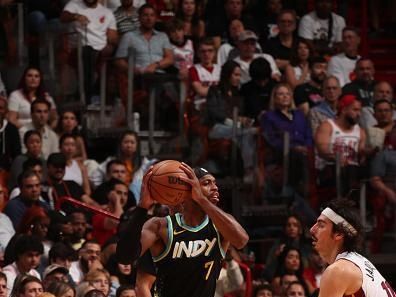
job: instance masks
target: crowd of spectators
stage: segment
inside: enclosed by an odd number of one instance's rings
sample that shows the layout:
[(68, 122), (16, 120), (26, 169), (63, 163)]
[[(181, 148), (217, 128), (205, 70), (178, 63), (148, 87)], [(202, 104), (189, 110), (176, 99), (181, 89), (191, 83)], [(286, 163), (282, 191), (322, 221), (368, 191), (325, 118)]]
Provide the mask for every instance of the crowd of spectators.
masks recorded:
[[(149, 255), (145, 255), (134, 266), (118, 264), (115, 255), (117, 232), (128, 218), (128, 212), (139, 202), (141, 182), (145, 171), (158, 160), (141, 155), (139, 132), (127, 131), (120, 136), (114, 152), (108, 152), (106, 160), (94, 159), (78, 121), (85, 115), (64, 107), (65, 103), (45, 88), (44, 74), (40, 69), (40, 47), (46, 34), (76, 31), (82, 36), (84, 88), (88, 104), (94, 104), (99, 91), (98, 83), (100, 64), (107, 62), (117, 81), (116, 92), (126, 106), (129, 54), (133, 54), (136, 110), (144, 114), (147, 110), (147, 95), (153, 78), (172, 76), (187, 87), (186, 114), (189, 139), (204, 137), (208, 142), (222, 139), (230, 142), (234, 136), (242, 162), (243, 183), (259, 185), (260, 204), (275, 204), (286, 201), (292, 213), (285, 222), (284, 231), (261, 261), (265, 262), (255, 275), (253, 296), (315, 296), (325, 264), (306, 241), (304, 224), (310, 224), (321, 204), (339, 192), (353, 199), (353, 190), (358, 189), (362, 180), (368, 181), (368, 203), (375, 221), (371, 252), (381, 251), (381, 239), (385, 231), (394, 226), (396, 197), (396, 114), (393, 87), (389, 82), (375, 80), (375, 62), (359, 53), (360, 37), (359, 29), (347, 25), (344, 17), (336, 13), (333, 0), (316, 0), (313, 12), (298, 1), (186, 0), (137, 0), (104, 1), (96, 0), (44, 1), (24, 1), (29, 25), (26, 41), (29, 62), (16, 89), (8, 89), (0, 78), (0, 257), (2, 269), (0, 273), (0, 297), (98, 297), (134, 297), (136, 287), (140, 293), (149, 291), (155, 279), (155, 268)], [(242, 296), (245, 288), (244, 278), (237, 261), (250, 261), (246, 252), (233, 250), (227, 255), (218, 283), (217, 296)], [(179, 107), (176, 84), (161, 83), (157, 105), (164, 115), (160, 124), (166, 126)], [(66, 196), (107, 212), (109, 216), (87, 210), (62, 198)], [(66, 48), (68, 58), (58, 63), (76, 67), (76, 48)], [(165, 215), (169, 209), (156, 206), (151, 215)], [(310, 184), (314, 185), (318, 202), (310, 204), (313, 194)], [(0, 10), (4, 10), (9, 1), (0, 1)], [(76, 34), (65, 34), (66, 38), (74, 38)]]

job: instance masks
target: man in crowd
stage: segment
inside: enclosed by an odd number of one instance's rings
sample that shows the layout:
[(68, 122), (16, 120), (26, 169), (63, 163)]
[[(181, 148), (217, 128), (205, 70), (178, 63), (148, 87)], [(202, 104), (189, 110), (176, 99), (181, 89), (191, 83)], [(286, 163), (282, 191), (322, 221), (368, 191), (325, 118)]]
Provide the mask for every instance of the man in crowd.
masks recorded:
[(345, 27), (342, 32), (342, 46), (343, 52), (331, 57), (328, 66), (328, 74), (333, 75), (337, 77), (340, 83), (341, 87), (353, 80), (355, 75), (354, 71), (356, 66), (356, 63), (360, 57), (358, 53), (360, 42), (360, 33), (355, 28), (351, 27)]
[(249, 74), (249, 68), (252, 61), (257, 58), (261, 57), (265, 59), (270, 63), (271, 69), (271, 78), (277, 81), (280, 81), (281, 74), (272, 56), (267, 54), (259, 54), (255, 53), (256, 49), (257, 36), (254, 32), (249, 30), (246, 30), (240, 34), (238, 38), (238, 42), (239, 56), (234, 59), (241, 67), (241, 84), (248, 82), (251, 78)]
[(356, 96), (350, 95), (343, 95), (338, 103), (338, 112), (337, 116), (334, 120), (329, 119), (321, 124), (318, 128), (315, 137), (315, 145), (318, 155), (316, 166), (319, 170), (320, 185), (333, 186), (336, 181), (335, 171), (337, 158), (337, 153), (339, 156), (340, 165), (343, 170), (341, 180), (343, 184), (341, 190), (345, 195), (355, 185), (358, 178), (359, 165), (364, 156), (366, 137), (365, 131), (359, 127), (358, 123), (361, 111), (361, 103)]
[(95, 94), (94, 86), (96, 81), (95, 72), (97, 66), (99, 55), (106, 56), (110, 56), (118, 41), (118, 36), (115, 18), (112, 12), (97, 0), (78, 0), (74, 1), (69, 1), (66, 5), (59, 19), (65, 23), (73, 23), (75, 29), (80, 35), (82, 39), (83, 51), (84, 87), (88, 100)]
[(20, 195), (13, 199), (7, 202), (5, 207), (4, 212), (11, 220), (16, 230), (26, 211), (33, 206), (39, 206), (48, 209), (48, 204), (40, 200), (41, 188), (41, 182), (39, 177), (34, 173), (30, 171), (23, 172), (19, 178), (18, 184), (20, 189)]
[(68, 276), (69, 271), (66, 267), (56, 264), (52, 264), (48, 266), (44, 269), (43, 276), (43, 287), (46, 289), (51, 282), (67, 282), (69, 281)]
[(316, 57), (311, 60), (310, 65), (310, 80), (306, 83), (300, 85), (295, 88), (294, 93), (294, 98), (296, 106), (303, 111), (305, 115), (308, 115), (309, 110), (317, 105), (323, 101), (322, 86), (323, 82), (326, 77), (327, 71), (327, 64), (326, 60), (322, 57)]
[(365, 58), (362, 58), (357, 61), (355, 70), (356, 78), (351, 82), (345, 85), (342, 90), (344, 94), (352, 94), (356, 96), (361, 102), (363, 107), (368, 106), (373, 106), (374, 102), (373, 97), (375, 83), (374, 78), (375, 70), (373, 62), (369, 59)]
[(86, 239), (87, 228), (88, 228), (87, 220), (85, 211), (80, 209), (75, 209), (70, 215), (70, 220), (72, 225), (73, 233), (70, 238), (72, 246), (75, 250), (79, 250)]
[(328, 119), (335, 119), (337, 111), (338, 100), (341, 94), (342, 90), (339, 83), (338, 78), (334, 76), (328, 76), (323, 82), (323, 86), (322, 88), (324, 100), (310, 110), (308, 114), (308, 118), (309, 118), (313, 135), (314, 135), (317, 129), (321, 123)]
[(345, 26), (345, 22), (344, 18), (332, 12), (333, 6), (333, 0), (317, 0), (315, 3), (315, 10), (303, 16), (300, 22), (298, 32), (299, 37), (309, 41), (320, 55), (333, 54), (337, 52), (340, 46), (342, 39), (342, 31)]
[[(31, 107), (31, 111), (32, 123), (27, 124), (21, 127), (19, 130), (21, 140), (23, 143), (24, 136), (27, 131), (31, 130), (35, 130), (40, 132), (42, 139), (42, 154), (44, 158), (48, 158), (51, 153), (59, 152), (59, 140), (57, 134), (52, 130), (48, 124), (50, 107), (50, 103), (44, 99), (37, 99), (32, 102)], [(23, 152), (26, 152), (26, 148), (23, 144)]]

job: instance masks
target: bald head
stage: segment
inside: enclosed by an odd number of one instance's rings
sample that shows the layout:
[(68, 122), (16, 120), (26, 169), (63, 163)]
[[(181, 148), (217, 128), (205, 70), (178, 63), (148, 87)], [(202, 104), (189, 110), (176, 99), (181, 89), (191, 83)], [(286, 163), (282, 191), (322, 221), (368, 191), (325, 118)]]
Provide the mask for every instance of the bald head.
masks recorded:
[(380, 100), (385, 100), (392, 101), (393, 99), (393, 88), (390, 83), (389, 83), (386, 81), (381, 81), (376, 84), (374, 88), (374, 93), (373, 97), (375, 101)]

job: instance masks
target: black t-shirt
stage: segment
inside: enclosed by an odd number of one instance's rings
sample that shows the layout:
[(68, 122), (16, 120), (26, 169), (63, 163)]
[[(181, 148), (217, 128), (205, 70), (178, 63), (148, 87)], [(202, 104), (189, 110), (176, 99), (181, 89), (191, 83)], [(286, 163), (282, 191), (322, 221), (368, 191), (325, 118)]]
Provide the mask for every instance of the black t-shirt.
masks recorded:
[(275, 81), (271, 80), (264, 86), (260, 86), (254, 81), (252, 80), (242, 85), (240, 92), (244, 99), (244, 104), (245, 116), (252, 118), (257, 120), (257, 116), (259, 115), (261, 111), (269, 109), (269, 105), (271, 93), (273, 88), (276, 83)]
[(153, 259), (157, 267), (157, 282), (158, 296), (163, 297), (201, 297), (214, 296), (216, 287), (216, 281), (220, 273), (223, 254), (219, 240), (220, 236), (213, 223), (207, 216), (200, 226), (192, 228), (184, 224), (181, 214), (166, 217), (168, 224), (168, 244), (163, 254)]
[(295, 88), (294, 93), (294, 99), (296, 106), (299, 106), (304, 103), (308, 103), (310, 108), (311, 108), (315, 106), (324, 100), (321, 89), (315, 87), (308, 82), (300, 85)]
[(293, 43), (291, 48), (284, 46), (281, 42), (279, 36), (273, 37), (266, 41), (263, 40), (262, 45), (261, 44), (264, 53), (267, 53), (271, 55), (274, 59), (289, 60), (290, 60), (292, 52), (292, 48), (297, 41), (297, 38), (293, 38)]
[(355, 80), (345, 85), (342, 89), (342, 93), (345, 94), (352, 94), (356, 96), (361, 102), (363, 107), (364, 106), (372, 106), (373, 104), (374, 85), (377, 83), (374, 81), (368, 84), (364, 82)]

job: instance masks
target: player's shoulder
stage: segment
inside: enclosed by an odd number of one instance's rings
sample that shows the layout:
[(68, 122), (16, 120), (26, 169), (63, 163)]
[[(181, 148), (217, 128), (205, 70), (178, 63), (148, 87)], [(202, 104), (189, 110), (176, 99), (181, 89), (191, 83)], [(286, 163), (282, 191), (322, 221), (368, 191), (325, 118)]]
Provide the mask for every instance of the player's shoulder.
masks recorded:
[(333, 280), (338, 280), (342, 282), (348, 281), (359, 280), (362, 278), (362, 273), (359, 267), (354, 263), (349, 260), (345, 259), (340, 259), (336, 261), (333, 264), (329, 265), (325, 271), (324, 276), (330, 277)]

